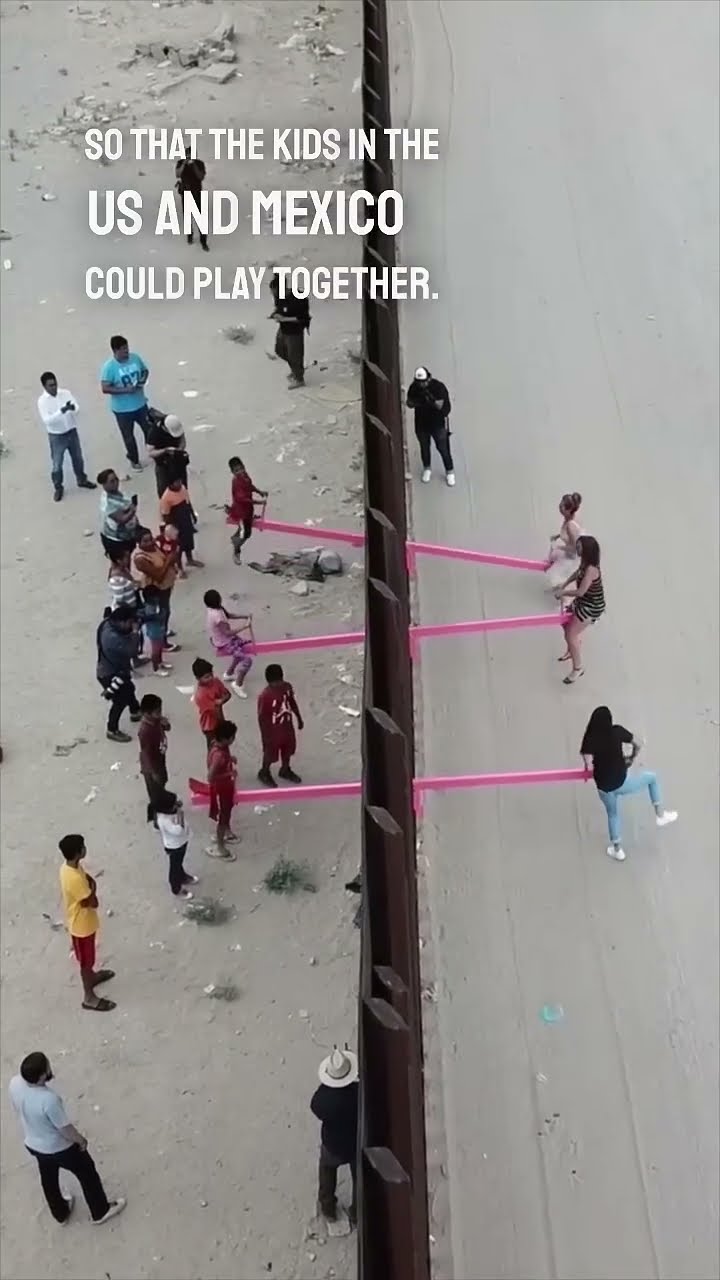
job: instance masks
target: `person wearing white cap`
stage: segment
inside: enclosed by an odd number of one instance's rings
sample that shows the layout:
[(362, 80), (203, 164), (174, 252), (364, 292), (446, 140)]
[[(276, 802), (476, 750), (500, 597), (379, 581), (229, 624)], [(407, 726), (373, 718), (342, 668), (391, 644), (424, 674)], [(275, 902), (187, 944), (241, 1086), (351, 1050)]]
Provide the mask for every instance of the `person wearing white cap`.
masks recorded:
[(156, 480), (158, 497), (162, 498), (165, 491), (174, 481), (179, 480), (187, 488), (189, 458), (186, 450), (183, 424), (177, 416), (171, 414), (165, 415), (154, 409), (150, 409), (149, 414), (151, 424), (147, 436), (147, 448), (148, 454), (155, 464)]
[(320, 1083), (310, 1102), (312, 1112), (322, 1122), (318, 1177), (318, 1208), (327, 1221), (336, 1221), (338, 1212), (336, 1194), (338, 1168), (349, 1164), (352, 1181), (352, 1199), (348, 1218), (354, 1227), (356, 1220), (356, 1179), (358, 1108), (359, 1094), (357, 1055), (346, 1047), (340, 1050), (336, 1045), (330, 1054), (321, 1061), (318, 1071)]
[(431, 479), (431, 444), (434, 443), (445, 468), (447, 485), (455, 486), (455, 472), (450, 446), (449, 419), (451, 404), (447, 387), (440, 380), (433, 378), (427, 367), (421, 366), (416, 369), (407, 394), (407, 406), (414, 410), (415, 433), (419, 444), (422, 464), (422, 483), (428, 483)]

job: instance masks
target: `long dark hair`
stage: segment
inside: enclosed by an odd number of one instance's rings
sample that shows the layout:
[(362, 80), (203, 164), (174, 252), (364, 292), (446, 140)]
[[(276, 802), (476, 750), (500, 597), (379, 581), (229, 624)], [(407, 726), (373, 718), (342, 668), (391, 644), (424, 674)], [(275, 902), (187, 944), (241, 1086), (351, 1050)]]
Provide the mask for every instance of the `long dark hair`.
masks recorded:
[(600, 568), (600, 559), (601, 555), (600, 548), (598, 541), (592, 536), (584, 534), (577, 539), (577, 544), (580, 554), (580, 575), (589, 567), (593, 567)]
[(591, 755), (600, 750), (610, 738), (613, 725), (612, 713), (607, 706), (599, 706), (593, 710), (585, 730), (581, 747), (581, 754)]

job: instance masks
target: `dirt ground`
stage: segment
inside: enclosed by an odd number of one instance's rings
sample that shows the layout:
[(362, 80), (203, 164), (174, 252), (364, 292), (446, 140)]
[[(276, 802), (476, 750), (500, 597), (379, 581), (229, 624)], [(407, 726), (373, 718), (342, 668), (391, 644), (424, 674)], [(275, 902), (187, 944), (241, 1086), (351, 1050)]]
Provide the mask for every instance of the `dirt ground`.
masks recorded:
[[(94, 262), (205, 265), (199, 247), (143, 236), (101, 245), (86, 228), (86, 188), (109, 183), (110, 169), (90, 165), (79, 148), (83, 131), (98, 116), (122, 124), (350, 126), (359, 122), (360, 6), (352, 2), (324, 9), (320, 36), (345, 52), (317, 59), (309, 49), (279, 47), (324, 7), (297, 3), (67, 3), (35, 1), (2, 5), (2, 226), (4, 233), (2, 381), (2, 748), (2, 1274), (12, 1280), (51, 1278), (347, 1277), (354, 1273), (355, 1238), (327, 1240), (312, 1235), (318, 1131), (308, 1106), (320, 1058), (336, 1042), (355, 1042), (358, 933), (352, 922), (357, 901), (343, 891), (359, 859), (359, 815), (353, 803), (238, 811), (242, 840), (236, 865), (221, 866), (202, 855), (211, 829), (205, 814), (193, 811), (190, 868), (202, 876), (202, 891), (234, 907), (232, 922), (215, 928), (184, 922), (167, 890), (163, 852), (146, 822), (136, 746), (111, 744), (104, 737), (104, 709), (94, 677), (94, 635), (106, 601), (106, 566), (98, 543), (98, 496), (77, 491), (70, 476), (62, 504), (51, 502), (47, 444), (36, 411), (40, 372), (49, 367), (79, 398), (81, 436), (90, 475), (109, 465), (126, 474), (120, 438), (97, 384), (111, 332), (124, 332), (150, 365), (150, 402), (184, 418), (191, 457), (191, 488), (201, 519), (198, 549), (207, 566), (177, 587), (172, 608), (181, 643), (171, 679), (138, 681), (138, 692), (160, 691), (173, 726), (168, 754), (171, 784), (184, 794), (188, 775), (201, 773), (204, 759), (193, 709), (184, 693), (194, 656), (207, 654), (201, 593), (211, 585), (254, 613), (259, 638), (359, 628), (362, 624), (362, 572), (350, 548), (344, 576), (294, 596), (289, 583), (233, 566), (220, 503), (228, 499), (228, 456), (241, 452), (257, 484), (270, 489), (273, 516), (308, 524), (308, 546), (321, 541), (321, 525), (359, 527), (362, 503), (357, 366), (345, 351), (360, 329), (357, 303), (315, 304), (307, 389), (288, 393), (284, 367), (267, 358), (274, 336), (268, 296), (260, 303), (90, 303), (84, 297), (84, 270)], [(7, 1104), (5, 1083), (27, 1051), (46, 1050), (71, 1113), (88, 1138), (110, 1192), (128, 1195), (126, 1214), (102, 1230), (90, 1230), (83, 1202), (64, 1232), (51, 1221)], [(359, 774), (359, 717), (362, 664), (356, 649), (291, 656), (285, 664), (307, 720), (296, 763), (306, 781), (347, 780)], [(114, 1014), (93, 1018), (81, 1010), (78, 976), (60, 920), (57, 839), (77, 829), (87, 837), (89, 870), (103, 870), (101, 957), (116, 969)], [(191, 43), (215, 30), (225, 13), (234, 24), (238, 77), (216, 86), (197, 76), (165, 91), (176, 70), (132, 54), (137, 41)], [(355, 243), (255, 241), (243, 232), (211, 244), (210, 264), (358, 261)], [(340, 182), (344, 165), (301, 178), (272, 164), (216, 165), (206, 155), (209, 187), (234, 187), (245, 200), (253, 187)], [(260, 883), (280, 854), (309, 864), (318, 892), (273, 898)], [(112, 173), (113, 185), (155, 193), (173, 184), (172, 165), (121, 160)], [(241, 784), (254, 780), (258, 747), (254, 703), (235, 701)], [(144, 520), (155, 522), (154, 477), (150, 468), (132, 482)], [(202, 989), (225, 978), (240, 988), (235, 1003), (213, 1002)], [(258, 534), (250, 559), (302, 543)], [(231, 344), (220, 330), (243, 322), (255, 331), (248, 345)], [(260, 688), (262, 659), (248, 678), (251, 695)]]

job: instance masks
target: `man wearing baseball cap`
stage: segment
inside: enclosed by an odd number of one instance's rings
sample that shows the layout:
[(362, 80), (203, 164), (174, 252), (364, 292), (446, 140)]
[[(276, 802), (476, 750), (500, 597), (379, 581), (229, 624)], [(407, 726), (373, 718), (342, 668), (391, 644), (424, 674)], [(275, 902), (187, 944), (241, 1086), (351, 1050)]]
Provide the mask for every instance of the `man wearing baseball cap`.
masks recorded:
[(408, 389), (406, 405), (414, 410), (415, 433), (419, 443), (422, 466), (422, 483), (428, 483), (431, 479), (431, 443), (434, 443), (444, 465), (447, 485), (455, 486), (455, 474), (449, 439), (449, 419), (451, 404), (447, 387), (440, 381), (434, 378), (426, 367), (420, 366), (415, 371), (413, 380)]
[(327, 1221), (335, 1222), (338, 1215), (336, 1192), (338, 1168), (349, 1164), (352, 1181), (352, 1199), (348, 1214), (351, 1225), (356, 1225), (356, 1178), (358, 1110), (359, 1091), (357, 1055), (346, 1047), (342, 1050), (335, 1046), (332, 1052), (320, 1064), (318, 1071), (320, 1083), (310, 1102), (312, 1113), (322, 1122), (318, 1180), (318, 1209)]

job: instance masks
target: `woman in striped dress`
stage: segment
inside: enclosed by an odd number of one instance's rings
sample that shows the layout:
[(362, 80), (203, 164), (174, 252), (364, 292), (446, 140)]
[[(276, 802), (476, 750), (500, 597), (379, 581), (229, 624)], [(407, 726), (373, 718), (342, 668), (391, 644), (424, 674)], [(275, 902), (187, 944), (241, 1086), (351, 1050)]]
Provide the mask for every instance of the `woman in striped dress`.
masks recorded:
[(572, 671), (563, 679), (565, 684), (572, 684), (585, 673), (581, 663), (582, 633), (601, 617), (606, 607), (600, 563), (600, 548), (596, 538), (583, 534), (577, 541), (577, 550), (580, 557), (580, 566), (554, 594), (562, 601), (570, 601), (568, 620), (563, 625), (566, 643), (566, 651), (558, 661), (572, 661)]

